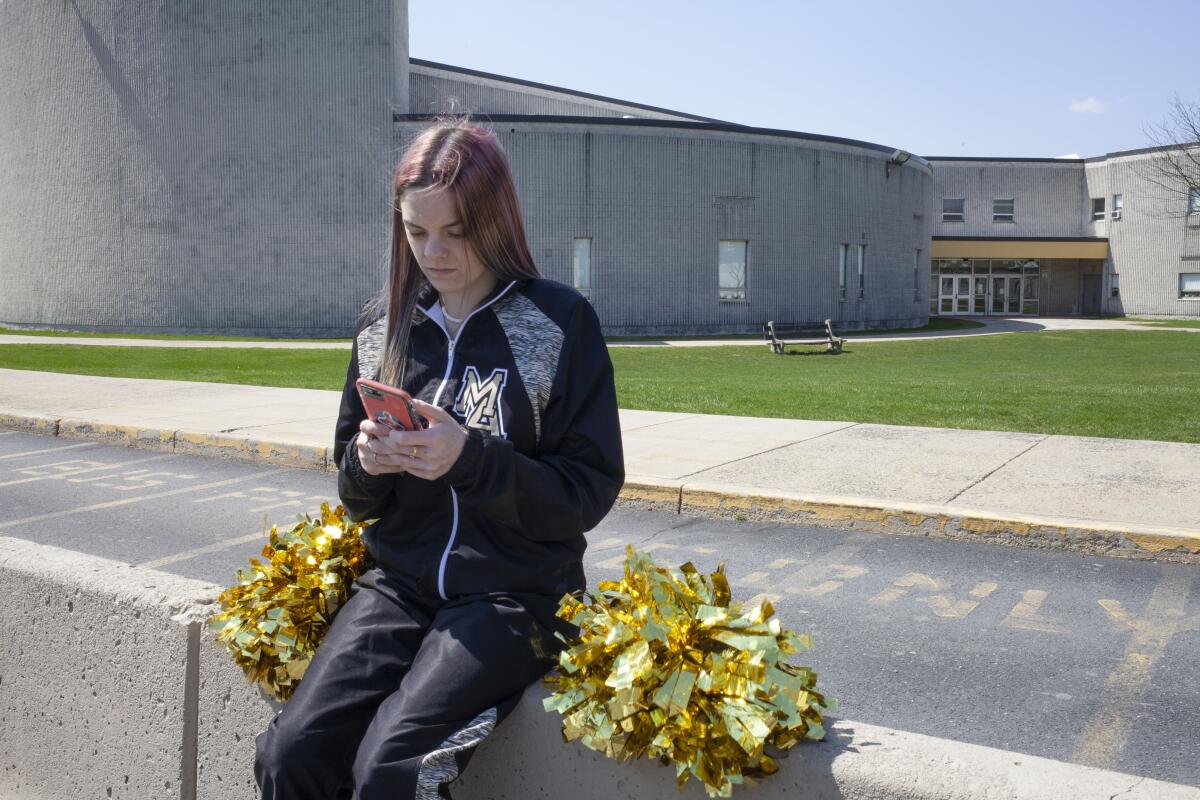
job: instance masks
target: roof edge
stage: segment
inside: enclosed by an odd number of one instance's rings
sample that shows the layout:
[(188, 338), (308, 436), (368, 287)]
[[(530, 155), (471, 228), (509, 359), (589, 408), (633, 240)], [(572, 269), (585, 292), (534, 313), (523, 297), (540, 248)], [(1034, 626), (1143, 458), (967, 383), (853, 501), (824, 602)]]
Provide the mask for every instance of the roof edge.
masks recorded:
[[(827, 135), (716, 122), (710, 123), (679, 120), (552, 115), (479, 114), (472, 117), (493, 122), (544, 123), (574, 124), (652, 128), (667, 128), (760, 135), (844, 145), (892, 155), (898, 148), (859, 140)], [(433, 114), (403, 114), (393, 113), (393, 122), (412, 122), (435, 121), (439, 115)], [(931, 166), (925, 158), (909, 152), (910, 160), (925, 167)]]
[(409, 64), (413, 65), (442, 70), (470, 76), (489, 79), (526, 87), (556, 92), (580, 98), (605, 102), (637, 109), (686, 117), (692, 120), (732, 125), (737, 124), (729, 122), (664, 108), (566, 88), (457, 66), (410, 57)]

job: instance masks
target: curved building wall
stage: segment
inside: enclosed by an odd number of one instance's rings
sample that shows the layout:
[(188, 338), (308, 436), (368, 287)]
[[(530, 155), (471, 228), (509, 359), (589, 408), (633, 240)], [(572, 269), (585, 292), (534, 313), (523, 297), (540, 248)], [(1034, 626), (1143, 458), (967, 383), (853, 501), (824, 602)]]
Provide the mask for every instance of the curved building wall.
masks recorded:
[(694, 120), (698, 117), (595, 97), (547, 86), (539, 85), (423, 61), (413, 60), (410, 65), (410, 111), (414, 114), (460, 113), (467, 112), (478, 115), (503, 114), (622, 117)]
[[(525, 120), (510, 116), (492, 122), (509, 156), (524, 211), (533, 255), (544, 275), (571, 284), (573, 239), (592, 238), (590, 298), (608, 333), (674, 334), (722, 331), (758, 331), (766, 320), (817, 323), (828, 317), (845, 328), (923, 324), (928, 315), (929, 206), (932, 189), (931, 171), (914, 160), (885, 177), (889, 149), (759, 133), (742, 133), (643, 121)], [(718, 242), (724, 238), (749, 241), (747, 296), (743, 303), (718, 299)], [(850, 244), (847, 301), (839, 301), (838, 256), (840, 243)], [(855, 245), (868, 245), (864, 299), (857, 299)], [(422, 121), (404, 120), (396, 126), (403, 144), (425, 125)], [(914, 261), (921, 265), (914, 285)]]
[[(1104, 294), (1107, 312), (1113, 314), (1200, 317), (1200, 298), (1179, 298), (1180, 273), (1200, 273), (1200, 215), (1186, 213), (1186, 197), (1179, 193), (1171, 193), (1152, 182), (1154, 163), (1160, 154), (1144, 153), (1116, 154), (1086, 161), (1087, 195), (1106, 198), (1105, 221), (1089, 222), (1090, 235), (1108, 237), (1110, 247), (1110, 260), (1106, 267)], [(1113, 194), (1123, 194), (1123, 208), (1119, 221), (1110, 217)], [(1115, 271), (1120, 276), (1119, 293), (1112, 297), (1111, 274)]]
[(393, 84), (401, 69), (393, 58), (392, 3), (386, 0), (304, 5), (301, 12), (282, 4), (133, 2), (78, 1), (70, 3), (0, 3), (0, 271), (0, 322), (21, 324), (105, 328), (314, 334), (345, 330), (363, 297), (379, 283), (380, 244), (386, 218), (392, 104), (405, 96)]

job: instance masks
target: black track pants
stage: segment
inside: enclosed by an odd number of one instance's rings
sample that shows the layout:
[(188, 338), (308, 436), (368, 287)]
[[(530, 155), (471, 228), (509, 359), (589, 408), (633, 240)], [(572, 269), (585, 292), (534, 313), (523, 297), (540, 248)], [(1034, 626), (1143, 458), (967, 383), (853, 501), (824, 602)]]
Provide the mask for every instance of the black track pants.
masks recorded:
[(256, 741), (255, 775), (264, 800), (329, 800), (352, 796), (361, 800), (450, 797), (446, 785), (464, 769), (474, 747), (514, 708), (524, 689), (552, 667), (559, 643), (548, 630), (558, 600), (540, 596), (480, 595), (427, 605), (427, 598), (408, 596), (375, 568), (359, 578), (346, 605), (340, 609), (294, 695)]

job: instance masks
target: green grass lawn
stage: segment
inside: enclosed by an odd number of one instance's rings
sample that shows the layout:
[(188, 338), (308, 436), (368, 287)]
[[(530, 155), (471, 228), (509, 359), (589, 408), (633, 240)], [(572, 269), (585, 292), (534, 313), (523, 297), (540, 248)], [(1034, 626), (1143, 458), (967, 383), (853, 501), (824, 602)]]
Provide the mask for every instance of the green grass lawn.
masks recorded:
[(1120, 318), (1124, 321), (1131, 322), (1150, 327), (1200, 329), (1200, 319), (1176, 319), (1170, 320), (1139, 318)]
[[(834, 326), (835, 334), (845, 337), (943, 331), (986, 327), (983, 323), (967, 320), (931, 317), (927, 326), (912, 328), (888, 328), (846, 331)], [(721, 340), (744, 340), (765, 341), (762, 333), (745, 333), (739, 334), (688, 335), (678, 336), (620, 336), (606, 337), (607, 341), (615, 343), (652, 341)]]
[(208, 335), (175, 335), (171, 334), (133, 333), (57, 330), (29, 330), (0, 326), (0, 335), (10, 335), (56, 337), (107, 338), (162, 340), (243, 341), (257, 342), (262, 341), (293, 342), (351, 342), (349, 338), (322, 339), (316, 338), (295, 339), (263, 337), (247, 337)]
[[(1167, 333), (1108, 331), (1011, 333), (998, 336), (852, 345), (840, 356), (801, 352), (778, 357), (764, 348), (612, 348), (620, 405), (625, 408), (742, 415), (875, 422), (893, 424), (1200, 442), (1200, 338)], [(330, 389), (342, 388), (348, 354), (336, 350), (166, 349), (55, 345), (4, 345), (0, 347), (0, 367), (135, 377), (146, 377)]]

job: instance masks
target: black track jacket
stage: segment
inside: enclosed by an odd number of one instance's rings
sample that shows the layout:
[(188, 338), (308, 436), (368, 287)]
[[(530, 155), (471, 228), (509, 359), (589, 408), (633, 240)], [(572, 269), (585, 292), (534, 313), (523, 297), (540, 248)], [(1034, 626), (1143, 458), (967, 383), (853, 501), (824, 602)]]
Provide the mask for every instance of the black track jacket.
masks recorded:
[(597, 525), (611, 508), (624, 481), (623, 455), (612, 367), (594, 309), (576, 290), (547, 279), (530, 279), (501, 284), (465, 319), (453, 341), (443, 326), (431, 287), (422, 295), (413, 321), (403, 388), (413, 396), (446, 409), (467, 428), (469, 436), (460, 456), (447, 474), (431, 482), (408, 474), (372, 476), (363, 470), (352, 442), (366, 413), (354, 385), (359, 376), (377, 378), (387, 319), (366, 320), (356, 336), (341, 404), (334, 449), (340, 498), (355, 521), (379, 517), (364, 533), (364, 541), (376, 564), (418, 593), (443, 599), (490, 592), (529, 592), (556, 596), (585, 587), (581, 558), (587, 545), (583, 533)]

